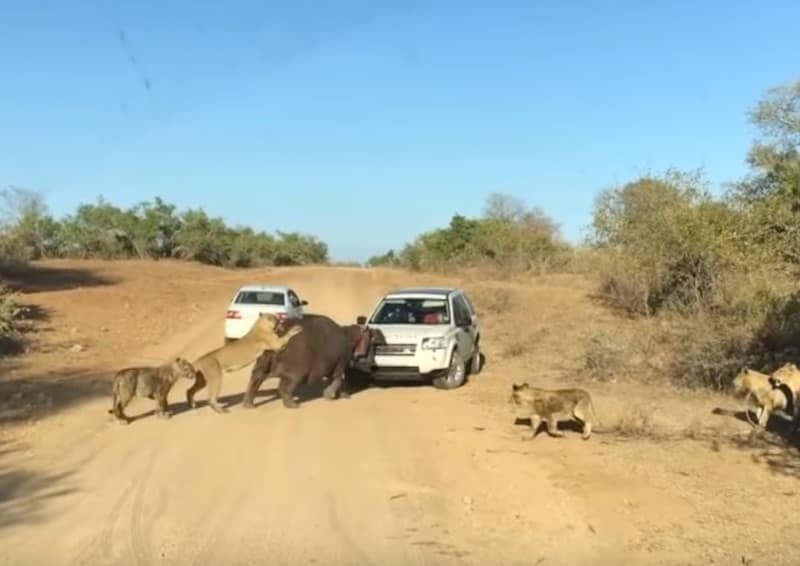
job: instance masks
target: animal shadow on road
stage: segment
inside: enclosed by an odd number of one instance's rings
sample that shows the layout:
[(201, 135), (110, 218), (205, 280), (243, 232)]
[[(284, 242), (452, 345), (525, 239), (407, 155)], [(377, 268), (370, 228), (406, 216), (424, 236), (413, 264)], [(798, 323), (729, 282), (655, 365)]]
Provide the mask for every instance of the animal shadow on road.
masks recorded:
[[(766, 425), (766, 431), (784, 435), (790, 431), (791, 423), (789, 419), (776, 415), (770, 415)], [(718, 416), (728, 416), (752, 426), (750, 419), (748, 421), (747, 410), (731, 410), (718, 407), (711, 410), (711, 413)], [(751, 412), (751, 419), (755, 422), (755, 413)]]
[[(791, 420), (777, 415), (771, 415), (767, 423), (765, 431), (760, 432), (754, 427), (750, 434), (743, 437), (731, 437), (730, 444), (735, 448), (750, 452), (754, 461), (763, 463), (774, 473), (794, 477), (800, 480), (800, 433), (791, 434)], [(711, 411), (715, 415), (731, 416), (736, 419), (749, 424), (745, 410), (736, 411), (716, 408)]]
[[(295, 393), (295, 399), (302, 403), (321, 398), (324, 389), (329, 383), (320, 381), (306, 384), (299, 387)], [(256, 394), (254, 405), (258, 407), (274, 401), (280, 401), (280, 396), (277, 387), (260, 389)], [(225, 408), (229, 409), (242, 403), (244, 396), (244, 392), (219, 397), (220, 404)], [(186, 401), (169, 403), (168, 412), (173, 418), (190, 410)], [(351, 397), (370, 387), (361, 383), (349, 383), (348, 392)], [(137, 415), (127, 414), (131, 423), (144, 418), (155, 417), (155, 408)], [(208, 406), (207, 399), (197, 398), (195, 411)]]
[[(582, 433), (583, 431), (582, 424), (574, 420), (564, 420), (559, 422), (557, 427), (559, 432), (569, 432)], [(531, 419), (526, 417), (519, 417), (514, 420), (514, 425), (519, 426), (526, 426), (526, 432), (530, 432), (530, 428), (532, 425)], [(542, 422), (537, 431), (537, 435), (542, 434), (547, 435), (546, 428), (546, 423)]]

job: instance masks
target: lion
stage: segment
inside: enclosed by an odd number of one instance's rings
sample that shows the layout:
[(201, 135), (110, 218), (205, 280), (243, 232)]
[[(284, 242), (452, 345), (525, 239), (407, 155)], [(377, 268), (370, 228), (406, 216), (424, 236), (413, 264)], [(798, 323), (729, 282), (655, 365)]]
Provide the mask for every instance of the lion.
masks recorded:
[(114, 415), (118, 422), (128, 425), (131, 419), (124, 414), (124, 410), (135, 396), (149, 398), (156, 401), (155, 415), (159, 418), (170, 418), (167, 409), (167, 400), (170, 389), (179, 379), (184, 378), (190, 380), (195, 378), (195, 368), (189, 361), (181, 357), (177, 357), (167, 363), (154, 367), (143, 366), (123, 368), (115, 374), (112, 385), (112, 408), (108, 412)]
[(266, 350), (279, 351), (296, 335), (302, 331), (302, 327), (298, 325), (292, 326), (287, 332), (276, 316), (270, 313), (260, 313), (258, 318), (246, 335), (232, 343), (226, 344), (199, 357), (192, 363), (196, 369), (195, 383), (186, 391), (188, 407), (195, 408), (194, 394), (208, 384), (208, 405), (218, 413), (228, 413), (229, 410), (219, 405), (218, 398), (221, 388), (221, 381), (223, 373), (234, 371), (250, 365)]
[(585, 390), (576, 388), (549, 390), (533, 387), (526, 383), (519, 384), (513, 383), (510, 403), (522, 409), (522, 416), (531, 418), (531, 440), (535, 439), (540, 425), (543, 420), (546, 424), (548, 434), (555, 437), (563, 437), (564, 433), (558, 431), (558, 417), (574, 418), (583, 424), (582, 439), (587, 440), (591, 437), (593, 425), (597, 420), (590, 394)]
[(770, 375), (752, 369), (746, 366), (741, 369), (732, 382), (734, 393), (751, 395), (755, 398), (757, 406), (756, 415), (757, 423), (760, 428), (765, 428), (770, 416), (777, 411), (787, 412), (792, 415), (794, 423), (793, 429), (797, 427), (798, 419), (795, 408), (798, 387), (800, 389), (800, 370), (793, 364), (789, 363), (783, 366)]

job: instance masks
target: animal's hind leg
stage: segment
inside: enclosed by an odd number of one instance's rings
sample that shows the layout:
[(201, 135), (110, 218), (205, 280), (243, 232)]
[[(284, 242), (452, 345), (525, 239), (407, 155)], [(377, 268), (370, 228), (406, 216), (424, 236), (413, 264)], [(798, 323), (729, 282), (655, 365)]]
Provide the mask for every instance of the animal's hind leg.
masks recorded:
[(194, 400), (194, 397), (196, 393), (205, 387), (206, 381), (203, 373), (199, 371), (195, 371), (195, 381), (193, 385), (186, 391), (186, 397), (188, 406), (193, 409), (196, 408), (196, 404)]
[(221, 376), (218, 376), (207, 383), (209, 391), (208, 398), (208, 405), (216, 412), (222, 414), (231, 412), (228, 409), (223, 407), (219, 404), (218, 397), (221, 390)]
[(587, 420), (583, 422), (583, 432), (582, 437), (584, 440), (588, 440), (591, 437), (592, 433), (593, 424), (591, 420)]
[(299, 408), (299, 404), (294, 399), (294, 392), (297, 386), (297, 383), (290, 379), (285, 377), (281, 377), (279, 385), (279, 393), (282, 399), (283, 405), (287, 408)]
[(530, 420), (531, 422), (531, 429), (530, 440), (534, 440), (536, 437), (539, 428), (541, 424), (542, 420), (540, 416), (536, 415), (537, 416), (531, 416)]
[(266, 374), (252, 374), (250, 380), (241, 405), (245, 408), (255, 408), (254, 402), (255, 396), (266, 377)]
[(273, 352), (269, 351), (265, 351), (257, 359), (251, 371), (250, 379), (242, 403), (243, 408), (254, 408), (254, 400), (257, 392), (264, 381), (268, 376), (271, 366), (273, 356)]
[(133, 395), (124, 394), (124, 393), (114, 397), (114, 403), (112, 411), (117, 421), (123, 424), (130, 424), (131, 419), (124, 414), (124, 409), (129, 403)]
[(573, 417), (582, 424), (582, 438), (585, 440), (591, 436), (592, 432), (592, 423), (590, 419), (585, 415), (583, 411), (580, 407), (576, 407), (573, 413)]
[(564, 433), (559, 431), (557, 427), (558, 423), (556, 416), (552, 416), (546, 420), (547, 430), (548, 434), (554, 437), (565, 437)]
[(344, 369), (337, 368), (334, 373), (332, 381), (323, 391), (323, 395), (326, 399), (331, 400), (335, 399), (337, 395), (341, 398), (349, 398), (349, 395), (344, 387), (345, 373)]

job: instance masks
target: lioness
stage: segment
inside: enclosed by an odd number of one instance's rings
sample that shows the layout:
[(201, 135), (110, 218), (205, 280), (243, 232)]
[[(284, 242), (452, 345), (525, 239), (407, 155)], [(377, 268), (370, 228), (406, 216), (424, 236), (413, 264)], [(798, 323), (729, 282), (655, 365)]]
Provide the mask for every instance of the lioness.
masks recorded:
[[(736, 375), (732, 383), (734, 392), (738, 394), (747, 393), (752, 394), (756, 400), (758, 407), (756, 413), (757, 424), (760, 428), (765, 428), (771, 414), (777, 411), (788, 411), (795, 414), (794, 408), (797, 391), (792, 387), (795, 377), (790, 366), (797, 370), (795, 364), (787, 364), (771, 375), (751, 369), (746, 366)], [(782, 379), (788, 379), (787, 387), (781, 387)], [(796, 426), (797, 416), (792, 414)]]
[(520, 416), (529, 417), (531, 421), (531, 441), (535, 438), (542, 421), (546, 422), (548, 434), (555, 437), (561, 437), (565, 435), (557, 429), (559, 417), (574, 418), (581, 422), (583, 426), (582, 439), (587, 440), (591, 437), (593, 424), (597, 421), (590, 394), (586, 390), (576, 388), (549, 390), (533, 387), (526, 383), (519, 384), (513, 383), (510, 403), (522, 409)]
[(296, 325), (285, 331), (276, 316), (270, 313), (260, 313), (258, 318), (246, 335), (240, 339), (211, 351), (196, 359), (193, 363), (196, 369), (195, 383), (186, 391), (187, 403), (191, 408), (195, 408), (194, 394), (208, 384), (208, 404), (215, 412), (228, 414), (229, 410), (220, 406), (217, 399), (221, 389), (221, 381), (223, 373), (240, 369), (252, 363), (266, 350), (280, 351), (294, 336), (302, 331), (302, 326)]
[(156, 401), (156, 416), (160, 418), (169, 418), (167, 411), (167, 400), (169, 392), (176, 381), (181, 378), (190, 379), (195, 379), (195, 369), (189, 361), (181, 357), (177, 357), (171, 361), (160, 366), (152, 367), (130, 367), (122, 369), (115, 374), (112, 386), (112, 408), (108, 412), (116, 417), (117, 421), (128, 425), (131, 419), (123, 413), (126, 407), (135, 396), (150, 398)]

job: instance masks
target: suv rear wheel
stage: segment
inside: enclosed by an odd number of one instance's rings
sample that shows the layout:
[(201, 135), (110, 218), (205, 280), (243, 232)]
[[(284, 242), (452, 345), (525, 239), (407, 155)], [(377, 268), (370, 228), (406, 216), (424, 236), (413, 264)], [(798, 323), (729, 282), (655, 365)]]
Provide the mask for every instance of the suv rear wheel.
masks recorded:
[(458, 351), (454, 350), (451, 356), (451, 360), (446, 374), (433, 379), (433, 385), (437, 388), (447, 390), (458, 388), (464, 384), (466, 376), (466, 365), (464, 359)]
[(483, 364), (482, 365), (483, 359), (482, 355), (480, 351), (479, 343), (476, 342), (473, 355), (470, 361), (470, 375), (477, 375), (481, 371)]

